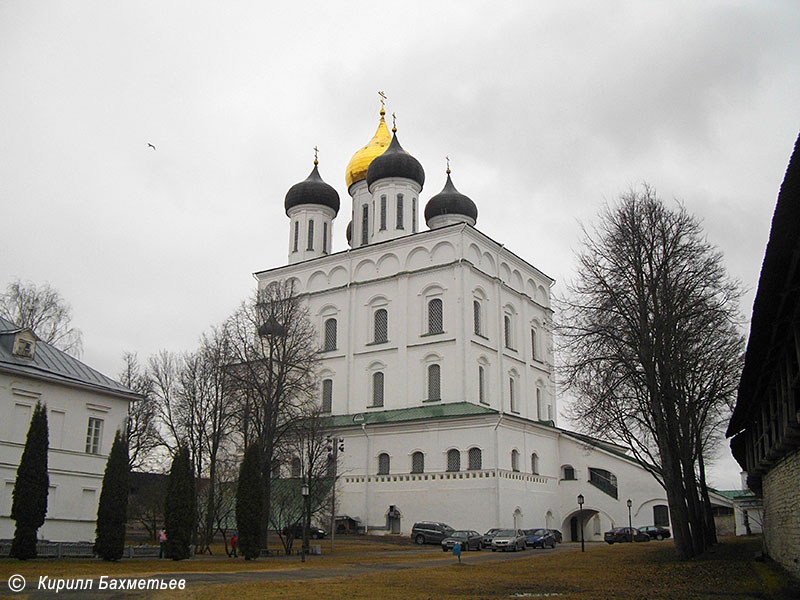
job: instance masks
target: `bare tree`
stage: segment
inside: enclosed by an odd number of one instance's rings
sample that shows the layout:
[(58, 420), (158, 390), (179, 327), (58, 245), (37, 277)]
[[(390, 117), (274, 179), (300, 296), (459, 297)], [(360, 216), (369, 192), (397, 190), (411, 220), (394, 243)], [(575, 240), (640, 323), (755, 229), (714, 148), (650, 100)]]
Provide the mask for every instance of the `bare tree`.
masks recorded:
[(23, 282), (16, 280), (7, 285), (6, 292), (0, 295), (0, 315), (21, 327), (30, 328), (42, 340), (78, 358), (82, 351), (82, 335), (80, 330), (71, 326), (71, 307), (55, 288), (48, 283), (38, 286), (31, 282)]
[(141, 366), (135, 353), (126, 352), (123, 356), (124, 366), (118, 381), (141, 396), (140, 400), (129, 403), (126, 424), (126, 432), (129, 445), (129, 465), (132, 470), (140, 469), (150, 464), (153, 452), (159, 444), (159, 439), (155, 421), (157, 409), (153, 392), (153, 381)]
[(578, 255), (578, 275), (562, 305), (560, 334), (565, 382), (577, 398), (570, 407), (571, 415), (587, 432), (602, 435), (628, 447), (666, 489), (678, 551), (684, 559), (700, 553), (715, 537), (705, 478), (705, 458), (719, 437), (719, 427), (733, 399), (741, 369), (743, 339), (738, 331), (740, 286), (726, 275), (721, 254), (704, 239), (700, 223), (681, 206), (670, 211), (646, 184), (640, 192), (632, 191), (622, 195), (617, 206), (604, 208), (594, 229), (585, 233), (582, 251)]
[(303, 417), (305, 405), (311, 402), (315, 384), (314, 372), (318, 353), (315, 333), (308, 316), (307, 308), (298, 297), (292, 282), (281, 281), (273, 283), (258, 291), (252, 299), (244, 303), (225, 326), (230, 335), (233, 358), (229, 370), (240, 401), (240, 425), (244, 447), (257, 440), (262, 451), (261, 464), (263, 477), (265, 482), (261, 539), (262, 547), (266, 548), (269, 522), (271, 479), (280, 446), (298, 419)]

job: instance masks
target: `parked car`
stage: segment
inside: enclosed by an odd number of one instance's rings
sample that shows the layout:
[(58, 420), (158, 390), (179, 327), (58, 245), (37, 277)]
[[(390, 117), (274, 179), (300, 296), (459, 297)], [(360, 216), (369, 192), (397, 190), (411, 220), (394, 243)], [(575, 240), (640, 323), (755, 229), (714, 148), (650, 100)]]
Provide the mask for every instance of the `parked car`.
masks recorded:
[(549, 530), (554, 534), (555, 539), (557, 543), (562, 543), (563, 539), (563, 538), (562, 534), (560, 530), (553, 529)]
[(411, 537), (417, 545), (427, 544), (436, 544), (440, 542), (451, 535), (455, 530), (447, 524), (439, 522), (416, 522), (412, 528)]
[[(294, 538), (302, 538), (303, 534), (303, 526), (301, 522), (297, 522), (289, 526), (285, 526), (282, 531), (283, 536), (290, 535)], [(309, 529), (309, 535), (310, 539), (323, 539), (326, 535), (326, 531), (322, 528), (311, 526)]]
[(441, 544), (443, 552), (451, 551), (456, 543), (459, 543), (462, 551), (468, 551), (474, 549), (478, 551), (482, 549), (482, 536), (477, 531), (469, 530), (458, 530), (453, 532), (450, 536), (442, 540)]
[(669, 528), (661, 526), (645, 526), (643, 527), (638, 527), (639, 531), (646, 533), (650, 536), (651, 539), (662, 540), (671, 537), (671, 533)]
[(485, 548), (490, 548), (492, 544), (492, 540), (494, 536), (501, 528), (491, 528), (483, 535), (482, 542), (482, 546)]
[(520, 529), (500, 529), (494, 536), (492, 540), (492, 552), (499, 550), (504, 551), (509, 551), (526, 550), (526, 544), (525, 535)]
[(526, 538), (526, 544), (528, 547), (539, 548), (555, 548), (556, 540), (552, 530), (541, 528), (539, 529), (529, 529), (524, 531)]
[(604, 540), (609, 544), (635, 541), (636, 542), (645, 542), (650, 541), (650, 536), (646, 533), (641, 532), (637, 528), (619, 527), (604, 533)]

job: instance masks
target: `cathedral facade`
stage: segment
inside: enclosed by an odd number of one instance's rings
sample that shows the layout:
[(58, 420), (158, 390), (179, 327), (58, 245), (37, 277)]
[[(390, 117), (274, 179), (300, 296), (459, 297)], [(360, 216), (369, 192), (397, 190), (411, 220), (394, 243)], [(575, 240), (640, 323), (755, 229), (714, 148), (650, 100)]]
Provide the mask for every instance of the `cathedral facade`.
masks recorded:
[[(560, 528), (566, 540), (598, 540), (612, 526), (669, 524), (666, 494), (651, 475), (620, 447), (559, 428), (553, 367), (551, 290), (554, 280), (477, 228), (477, 204), (456, 189), (448, 167), (444, 189), (423, 202), (424, 169), (387, 128), (382, 108), (377, 131), (368, 144), (353, 155), (346, 172), (351, 213), (347, 233), (349, 250), (331, 253), (331, 238), (340, 203), (336, 190), (321, 179), (316, 159), (310, 176), (288, 191), (284, 204), (289, 221), (288, 265), (255, 273), (260, 287), (290, 279), (308, 306), (320, 341), (319, 401), (344, 445), (338, 469), (336, 515), (347, 515), (371, 533), (409, 534), (415, 521), (443, 521), (456, 528), (485, 530), (491, 527)], [(428, 228), (418, 227), (422, 216)]]

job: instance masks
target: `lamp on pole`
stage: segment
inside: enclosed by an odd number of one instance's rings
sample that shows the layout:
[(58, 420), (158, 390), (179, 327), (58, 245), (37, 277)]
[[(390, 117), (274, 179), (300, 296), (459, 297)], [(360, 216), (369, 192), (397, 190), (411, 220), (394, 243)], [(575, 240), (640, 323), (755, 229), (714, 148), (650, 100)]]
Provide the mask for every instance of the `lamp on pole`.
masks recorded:
[(577, 497), (577, 501), (579, 505), (579, 522), (581, 534), (581, 551), (585, 552), (584, 536), (583, 527), (583, 514), (582, 509), (584, 502), (584, 497), (581, 493)]
[(631, 543), (635, 541), (632, 527), (631, 510), (632, 504), (632, 500), (628, 499), (626, 503), (627, 504), (629, 520), (629, 527), (631, 539)]
[(303, 517), (302, 521), (303, 525), (303, 533), (301, 553), (301, 562), (305, 562), (305, 558), (308, 548), (308, 529), (309, 525), (307, 521), (307, 510), (309, 498), (309, 487), (305, 482), (302, 486), (301, 491), (303, 498)]

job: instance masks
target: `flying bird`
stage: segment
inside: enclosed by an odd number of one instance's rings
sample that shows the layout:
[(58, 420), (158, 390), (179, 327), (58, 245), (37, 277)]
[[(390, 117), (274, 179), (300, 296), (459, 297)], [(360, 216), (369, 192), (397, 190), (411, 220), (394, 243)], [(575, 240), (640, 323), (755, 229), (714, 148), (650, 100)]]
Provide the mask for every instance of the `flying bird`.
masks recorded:
[(156, 150), (156, 148), (152, 143), (148, 143), (148, 146), (154, 150)]

